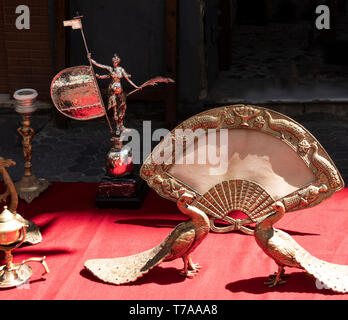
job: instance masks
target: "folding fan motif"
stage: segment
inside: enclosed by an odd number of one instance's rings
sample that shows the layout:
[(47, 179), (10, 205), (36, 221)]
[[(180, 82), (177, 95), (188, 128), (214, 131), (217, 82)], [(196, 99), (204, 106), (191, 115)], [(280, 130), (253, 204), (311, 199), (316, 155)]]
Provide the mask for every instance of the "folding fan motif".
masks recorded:
[[(215, 219), (223, 220), (231, 223), (232, 230), (240, 229), (246, 233), (251, 233), (250, 229), (242, 226), (246, 224), (256, 222), (258, 218), (262, 217), (273, 211), (270, 206), (274, 203), (274, 199), (259, 185), (250, 181), (244, 180), (232, 180), (222, 182), (214, 187), (201, 197), (200, 197), (191, 204), (194, 206), (213, 217), (210, 222), (211, 224), (211, 229), (216, 232), (226, 232), (226, 230), (231, 228), (223, 228), (215, 226)], [(231, 218), (228, 214), (239, 211), (247, 215), (250, 218), (241, 220)]]

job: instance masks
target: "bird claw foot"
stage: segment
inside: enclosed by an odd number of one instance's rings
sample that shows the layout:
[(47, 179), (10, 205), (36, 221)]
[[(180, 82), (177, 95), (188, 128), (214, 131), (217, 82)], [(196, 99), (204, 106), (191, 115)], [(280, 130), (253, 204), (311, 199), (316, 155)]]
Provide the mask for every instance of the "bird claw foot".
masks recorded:
[(191, 271), (199, 272), (202, 267), (199, 263), (194, 263), (196, 264), (192, 264), (189, 266)]
[(273, 287), (277, 285), (280, 285), (286, 283), (286, 281), (282, 279), (285, 277), (288, 277), (288, 275), (284, 275), (284, 273), (281, 273), (279, 276), (276, 272), (275, 274), (271, 274), (266, 282), (263, 283), (269, 287)]
[(278, 270), (279, 271), (275, 273), (270, 275), (268, 278), (268, 279), (264, 284), (269, 286), (267, 287), (274, 287), (274, 286), (286, 283), (286, 281), (282, 279), (286, 277), (289, 275), (285, 275), (285, 271), (283, 267), (279, 266)]
[[(273, 274), (269, 275), (268, 280), (269, 278), (269, 281), (276, 278), (277, 274), (277, 272), (276, 272)], [(282, 280), (284, 278), (289, 278), (290, 276), (289, 274), (285, 274), (285, 272), (282, 272), (281, 275)]]
[(286, 282), (285, 280), (281, 280), (275, 281), (276, 280), (272, 280), (264, 282), (264, 284), (271, 288), (272, 287), (274, 287), (278, 285), (285, 284)]
[(192, 270), (188, 270), (186, 273), (185, 270), (181, 270), (180, 273), (180, 275), (191, 279), (195, 276), (197, 275), (198, 271)]

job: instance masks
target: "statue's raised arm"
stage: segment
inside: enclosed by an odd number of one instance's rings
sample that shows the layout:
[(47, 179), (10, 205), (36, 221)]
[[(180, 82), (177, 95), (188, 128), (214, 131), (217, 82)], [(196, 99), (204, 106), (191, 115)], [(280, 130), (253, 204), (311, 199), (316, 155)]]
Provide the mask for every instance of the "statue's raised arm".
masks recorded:
[(122, 73), (125, 79), (136, 89), (140, 89), (142, 88), (133, 83), (130, 79), (131, 75), (127, 73), (124, 69), (122, 69)]
[(93, 65), (94, 65), (98, 67), (99, 68), (107, 70), (111, 73), (113, 72), (113, 68), (109, 66), (101, 64), (97, 62), (93, 59), (92, 60), (91, 55), (89, 52), (87, 56), (89, 58)]

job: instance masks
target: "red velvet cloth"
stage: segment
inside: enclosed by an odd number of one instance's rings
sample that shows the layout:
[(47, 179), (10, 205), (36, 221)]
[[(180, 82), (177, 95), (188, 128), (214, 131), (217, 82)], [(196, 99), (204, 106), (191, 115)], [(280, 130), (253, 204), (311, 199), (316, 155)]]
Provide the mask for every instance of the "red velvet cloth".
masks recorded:
[[(118, 286), (102, 283), (84, 270), (84, 262), (89, 259), (102, 258), (111, 258), (130, 255), (149, 249), (160, 243), (179, 222), (186, 219), (177, 209), (175, 203), (163, 199), (151, 190), (141, 210), (132, 210), (98, 209), (94, 207), (97, 185), (81, 183), (54, 183), (42, 196), (29, 205), (21, 201), (17, 212), (39, 225), (43, 235), (43, 242), (34, 246), (24, 246), (14, 251), (14, 262), (19, 262), (26, 258), (46, 256), (51, 273), (42, 278), (43, 267), (36, 263), (31, 264), (34, 272), (29, 284), (19, 288), (0, 291), (0, 299), (85, 300), (197, 300), (272, 299), (348, 299), (348, 294), (336, 294), (324, 289), (320, 290), (316, 288), (315, 281), (302, 270), (289, 268), (285, 269), (291, 276), (286, 284), (273, 288), (266, 287), (263, 283), (268, 275), (276, 270), (276, 265), (257, 245), (253, 237), (239, 233), (219, 234), (211, 233), (192, 255), (194, 262), (199, 262), (203, 267), (198, 276), (191, 280), (182, 277), (177, 273), (182, 266), (182, 260), (163, 263), (133, 284)], [(287, 214), (276, 226), (286, 231), (298, 242), (314, 256), (331, 262), (348, 265), (348, 189), (344, 189), (320, 205), (313, 208)]]

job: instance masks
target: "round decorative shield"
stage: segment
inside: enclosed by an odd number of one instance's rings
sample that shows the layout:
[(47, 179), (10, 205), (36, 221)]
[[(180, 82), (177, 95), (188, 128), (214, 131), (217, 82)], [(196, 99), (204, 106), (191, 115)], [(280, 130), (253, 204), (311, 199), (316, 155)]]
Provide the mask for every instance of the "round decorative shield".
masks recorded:
[(51, 84), (51, 94), (52, 100), (56, 108), (63, 114), (68, 117), (78, 120), (88, 120), (98, 118), (105, 115), (105, 110), (102, 99), (100, 98), (99, 91), (93, 72), (89, 66), (78, 66), (62, 70), (61, 72), (56, 75)]

